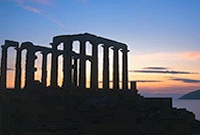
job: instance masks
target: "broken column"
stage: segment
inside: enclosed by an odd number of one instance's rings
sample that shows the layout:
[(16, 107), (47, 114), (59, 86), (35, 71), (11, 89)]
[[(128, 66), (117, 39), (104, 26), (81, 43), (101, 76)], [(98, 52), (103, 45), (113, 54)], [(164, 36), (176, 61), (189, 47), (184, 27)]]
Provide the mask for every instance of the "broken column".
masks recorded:
[(138, 92), (137, 87), (137, 82), (135, 81), (131, 81), (131, 90), (133, 90), (136, 94)]

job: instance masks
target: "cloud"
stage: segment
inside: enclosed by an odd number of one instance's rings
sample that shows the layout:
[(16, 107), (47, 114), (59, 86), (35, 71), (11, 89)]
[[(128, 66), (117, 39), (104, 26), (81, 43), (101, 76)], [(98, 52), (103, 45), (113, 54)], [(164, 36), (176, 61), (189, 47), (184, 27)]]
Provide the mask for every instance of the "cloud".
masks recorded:
[(189, 60), (195, 60), (200, 59), (200, 51), (195, 51), (191, 52), (186, 52), (180, 55), (182, 57)]
[(130, 70), (129, 72), (144, 73), (148, 73), (163, 74), (197, 74), (199, 73), (192, 72), (182, 71), (168, 70)]
[(55, 19), (45, 14), (40, 13), (40, 15), (47, 19), (53, 23), (59, 26), (59, 27), (64, 29), (64, 25), (62, 23)]
[(32, 2), (45, 5), (49, 5), (52, 4), (52, 0), (29, 0)]
[[(128, 82), (132, 82), (143, 83), (150, 83), (161, 82), (163, 81), (153, 80), (133, 80)], [(115, 81), (109, 81), (109, 83), (113, 83)], [(103, 83), (103, 81), (99, 81), (98, 83)], [(118, 81), (121, 82), (123, 81)]]
[(169, 70), (169, 68), (168, 67), (158, 66), (147, 66), (149, 67), (145, 67), (140, 70), (129, 70), (129, 72), (141, 73), (145, 73), (160, 74), (199, 74), (195, 72), (181, 71), (173, 70)]
[(14, 0), (15, 4), (16, 3), (22, 8), (28, 11), (39, 15), (43, 17), (53, 23), (57, 25), (62, 28), (64, 28), (63, 24), (61, 23), (57, 20), (53, 18), (48, 15), (43, 13), (40, 9), (36, 8), (33, 6), (32, 6), (33, 4), (48, 5), (52, 4), (52, 0)]
[(36, 8), (29, 6), (23, 6), (24, 9), (34, 13), (40, 13), (40, 10)]
[(145, 67), (142, 69), (146, 69), (159, 70), (167, 70), (169, 68), (165, 67)]
[(183, 78), (173, 78), (170, 80), (178, 81), (186, 83), (200, 83), (200, 80), (191, 79)]
[(34, 4), (45, 5), (49, 5), (53, 2), (50, 0), (15, 0), (13, 1), (19, 5), (19, 6), (28, 11), (35, 13), (40, 13), (41, 11), (39, 9), (32, 6)]
[[(133, 81), (141, 83), (152, 83), (157, 82), (161, 82), (163, 81), (153, 80), (133, 80)], [(132, 82), (131, 80), (130, 82)]]

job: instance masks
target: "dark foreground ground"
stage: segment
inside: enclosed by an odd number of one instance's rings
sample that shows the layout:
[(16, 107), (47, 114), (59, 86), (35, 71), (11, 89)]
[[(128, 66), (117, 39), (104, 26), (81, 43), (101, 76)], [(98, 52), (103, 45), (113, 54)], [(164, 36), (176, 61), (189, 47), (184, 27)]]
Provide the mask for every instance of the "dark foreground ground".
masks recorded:
[(57, 135), (80, 134), (86, 135), (90, 134), (107, 135), (191, 135), (196, 133), (200, 133), (200, 122), (196, 120), (194, 114), (183, 109), (173, 109), (171, 104), (172, 100), (169, 98), (144, 98), (136, 93), (135, 91), (126, 90), (122, 91), (100, 90), (90, 90), (86, 89), (80, 90), (76, 89), (70, 90), (53, 89), (47, 88), (46, 89), (22, 90), (8, 90), (5, 92), (1, 91), (0, 122), (1, 133), (6, 135), (13, 134), (27, 135), (36, 134), (52, 135), (53, 134)]

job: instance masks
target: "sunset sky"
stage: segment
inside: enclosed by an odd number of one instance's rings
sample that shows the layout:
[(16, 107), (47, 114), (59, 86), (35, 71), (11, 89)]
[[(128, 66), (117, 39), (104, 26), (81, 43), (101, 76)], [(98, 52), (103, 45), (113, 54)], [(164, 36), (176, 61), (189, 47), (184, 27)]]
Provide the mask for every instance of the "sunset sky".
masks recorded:
[[(35, 44), (39, 45), (50, 46), (49, 44), (54, 36), (61, 35), (85, 33), (86, 32), (127, 44), (129, 48), (129, 81), (133, 80), (138, 81), (138, 88), (141, 93), (146, 93), (177, 94), (184, 94), (188, 92), (200, 89), (200, 0), (0, 0), (0, 44), (3, 45), (6, 39), (20, 42), (31, 41)], [(11, 54), (10, 59), (14, 58), (15, 56)], [(9, 65), (13, 65), (11, 61)]]

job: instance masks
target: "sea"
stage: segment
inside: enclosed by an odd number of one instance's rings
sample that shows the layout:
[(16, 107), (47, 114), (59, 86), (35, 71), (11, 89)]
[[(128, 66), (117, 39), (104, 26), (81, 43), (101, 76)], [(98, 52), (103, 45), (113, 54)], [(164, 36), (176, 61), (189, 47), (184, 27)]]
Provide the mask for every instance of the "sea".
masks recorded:
[(188, 100), (184, 99), (173, 99), (173, 104), (172, 102), (173, 107), (178, 108), (184, 108), (191, 112), (193, 112), (195, 115), (196, 119), (200, 121), (200, 100), (190, 100), (186, 99)]

